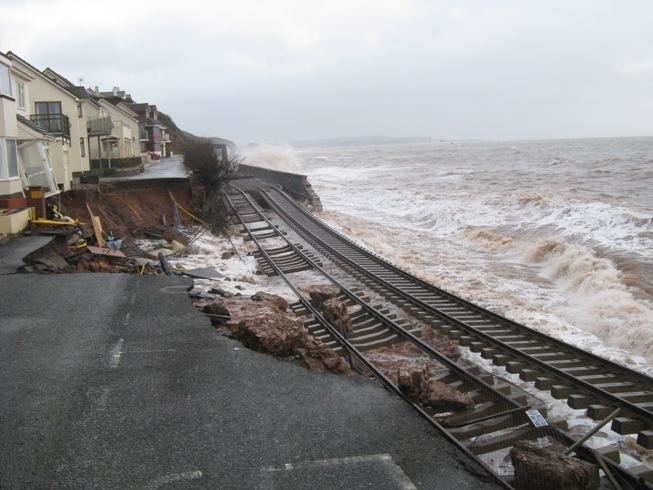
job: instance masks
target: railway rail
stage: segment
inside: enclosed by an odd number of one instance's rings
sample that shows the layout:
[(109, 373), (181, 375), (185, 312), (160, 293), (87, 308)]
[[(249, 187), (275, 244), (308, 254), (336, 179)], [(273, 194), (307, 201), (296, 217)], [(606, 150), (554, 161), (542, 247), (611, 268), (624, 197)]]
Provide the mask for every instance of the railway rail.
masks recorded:
[[(254, 240), (259, 250), (256, 255), (266, 271), (272, 270), (284, 278), (301, 300), (291, 307), (299, 314), (309, 315), (306, 325), (315, 337), (324, 340), (334, 339), (343, 353), (354, 356), (372, 375), (411, 404), (415, 409), (468, 454), (474, 457), (494, 451), (509, 449), (518, 441), (547, 435), (568, 445), (575, 442), (566, 432), (551, 426), (534, 428), (526, 413), (529, 406), (525, 397), (513, 394), (509, 387), (497, 385), (492, 377), (477, 376), (462, 368), (419, 338), (420, 329), (398, 320), (380, 305), (370, 307), (361, 291), (350, 291), (324, 270), (315, 256), (290, 240), (270, 222), (251, 197), (241, 191), (233, 191), (227, 198), (248, 239)], [(542, 335), (427, 284), (357, 245), (317, 220), (281, 191), (274, 189), (260, 189), (263, 200), (305, 240), (317, 250), (387, 298), (405, 308), (416, 318), (427, 323), (471, 348), (493, 333), (498, 337), (498, 342), (512, 343), (528, 349), (530, 343), (513, 331), (507, 331), (506, 325)], [(401, 340), (407, 341), (417, 346), (442, 365), (447, 372), (440, 378), (460, 390), (471, 394), (475, 402), (474, 407), (464, 413), (440, 414), (407, 397), (365, 357), (364, 350)], [(287, 264), (299, 264), (315, 269), (341, 290), (340, 298), (356, 311), (353, 315), (354, 332), (346, 338), (333, 329), (291, 283), (286, 275), (298, 269)], [(609, 477), (618, 479), (625, 488), (652, 488), (644, 479), (650, 471), (645, 467), (627, 469), (586, 447), (580, 447), (578, 454), (591, 462), (599, 459)], [(585, 378), (581, 377), (581, 387), (575, 389), (568, 376), (552, 377), (555, 371), (546, 371), (535, 378), (537, 387), (543, 389), (556, 387), (569, 386), (566, 394), (596, 392), (584, 389)], [(609, 412), (618, 405), (629, 417), (619, 422), (621, 427), (639, 412), (630, 411), (629, 400), (619, 405), (613, 397), (598, 398), (603, 404), (592, 404), (594, 418), (606, 414), (598, 408), (605, 407)], [(540, 373), (541, 364), (526, 362), (532, 355), (511, 357), (504, 365), (520, 369), (520, 373)], [(284, 246), (266, 250), (259, 240), (278, 236), (285, 242)], [(491, 355), (486, 347), (481, 353), (497, 362), (504, 359), (496, 346)], [(438, 298), (424, 295), (419, 288), (440, 294)], [(542, 383), (544, 379), (560, 380), (559, 384)], [(500, 478), (502, 484), (509, 486), (509, 478)], [(483, 335), (473, 336), (478, 331)]]

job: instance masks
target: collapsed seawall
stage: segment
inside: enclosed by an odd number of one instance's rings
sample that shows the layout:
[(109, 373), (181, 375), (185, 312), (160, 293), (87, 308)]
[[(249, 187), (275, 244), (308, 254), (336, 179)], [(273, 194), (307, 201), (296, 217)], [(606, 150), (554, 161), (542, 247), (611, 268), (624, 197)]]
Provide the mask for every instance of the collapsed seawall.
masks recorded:
[(257, 178), (268, 183), (281, 186), (283, 190), (296, 200), (311, 206), (314, 211), (322, 212), (322, 205), (319, 197), (308, 180), (307, 175), (298, 174), (242, 164), (239, 167), (237, 177), (241, 179), (252, 178)]

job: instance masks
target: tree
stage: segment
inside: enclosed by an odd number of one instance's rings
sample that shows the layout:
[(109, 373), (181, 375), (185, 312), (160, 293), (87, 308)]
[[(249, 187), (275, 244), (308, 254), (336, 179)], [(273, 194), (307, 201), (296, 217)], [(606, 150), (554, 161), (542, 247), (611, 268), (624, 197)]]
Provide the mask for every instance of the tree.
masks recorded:
[(184, 164), (191, 172), (195, 180), (205, 188), (205, 207), (202, 218), (211, 226), (211, 230), (215, 233), (222, 233), (226, 231), (228, 213), (221, 195), (223, 188), (234, 175), (241, 160), (237, 154), (229, 151), (225, 145), (215, 144), (210, 138), (192, 137), (185, 142), (183, 151), (184, 159)]

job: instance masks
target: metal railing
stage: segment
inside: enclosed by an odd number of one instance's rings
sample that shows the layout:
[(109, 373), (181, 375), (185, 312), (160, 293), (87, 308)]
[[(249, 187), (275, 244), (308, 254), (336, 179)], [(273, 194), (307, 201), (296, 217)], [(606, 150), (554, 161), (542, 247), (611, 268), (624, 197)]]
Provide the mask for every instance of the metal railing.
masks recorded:
[(69, 143), (70, 143), (70, 122), (68, 116), (61, 114), (31, 114), (30, 119), (34, 124), (56, 136), (61, 137)]
[(107, 135), (111, 134), (114, 125), (111, 117), (107, 117), (98, 118), (87, 120), (87, 128), (88, 136), (96, 136)]

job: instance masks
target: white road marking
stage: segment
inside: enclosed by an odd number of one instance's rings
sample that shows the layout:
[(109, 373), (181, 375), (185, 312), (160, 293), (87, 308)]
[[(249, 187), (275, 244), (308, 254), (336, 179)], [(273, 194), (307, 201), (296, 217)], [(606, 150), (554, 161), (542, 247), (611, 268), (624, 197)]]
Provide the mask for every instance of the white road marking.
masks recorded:
[(162, 476), (152, 481), (144, 486), (145, 489), (152, 490), (156, 489), (164, 485), (172, 482), (181, 481), (185, 481), (197, 479), (202, 477), (203, 473), (197, 469), (196, 471), (192, 471), (179, 473), (175, 473), (167, 475)]
[(115, 369), (119, 365), (122, 353), (122, 350), (124, 339), (121, 337), (112, 349), (110, 353), (110, 366)]
[(168, 286), (160, 289), (160, 292), (171, 294), (187, 294), (187, 292), (188, 286)]
[(276, 467), (264, 467), (262, 471), (271, 473), (304, 469), (319, 468), (348, 465), (352, 465), (369, 462), (376, 462), (381, 463), (399, 489), (404, 490), (416, 490), (415, 486), (397, 463), (392, 458), (390, 454), (378, 454), (374, 455), (358, 456), (326, 459), (294, 463), (287, 463), (282, 466)]
[(96, 410), (99, 411), (103, 411), (106, 409), (106, 405), (108, 401), (110, 389), (108, 387), (104, 387), (100, 395), (97, 402), (96, 403)]
[(153, 349), (145, 350), (131, 349), (129, 350), (124, 352), (124, 354), (129, 354), (148, 353), (171, 352), (176, 352), (176, 349)]

